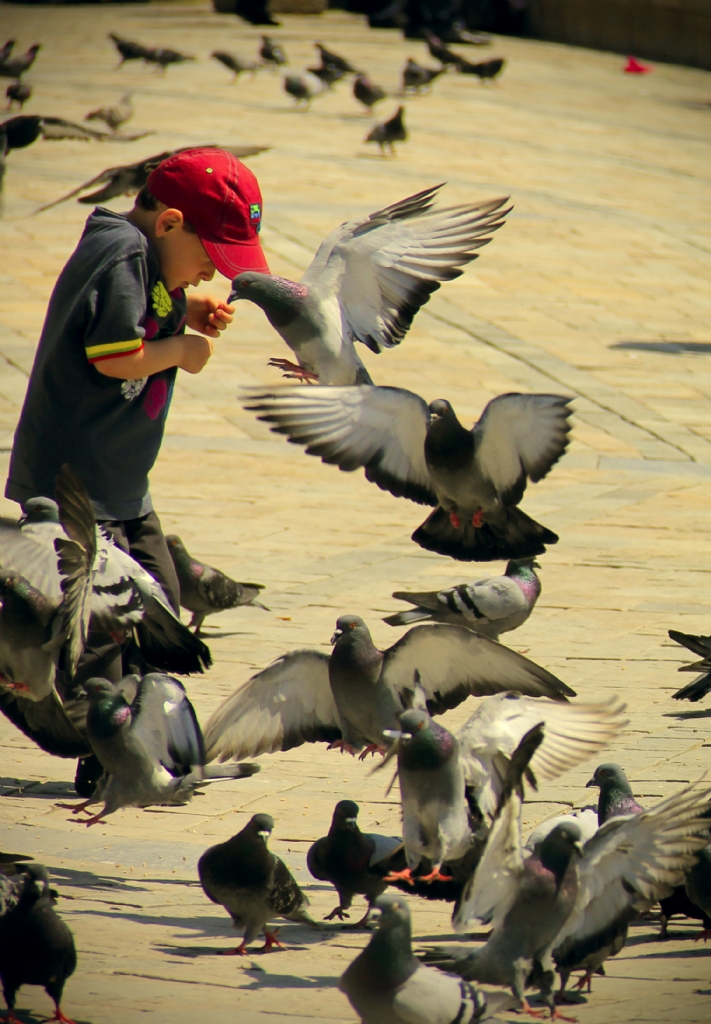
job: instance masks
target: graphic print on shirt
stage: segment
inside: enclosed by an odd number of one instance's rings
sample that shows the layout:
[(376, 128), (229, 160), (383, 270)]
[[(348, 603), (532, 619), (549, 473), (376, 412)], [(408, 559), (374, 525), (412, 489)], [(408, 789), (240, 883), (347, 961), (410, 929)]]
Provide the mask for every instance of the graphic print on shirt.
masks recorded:
[(121, 394), (128, 402), (140, 395), (147, 382), (148, 378), (144, 377), (145, 378), (129, 379), (124, 380), (121, 385)]

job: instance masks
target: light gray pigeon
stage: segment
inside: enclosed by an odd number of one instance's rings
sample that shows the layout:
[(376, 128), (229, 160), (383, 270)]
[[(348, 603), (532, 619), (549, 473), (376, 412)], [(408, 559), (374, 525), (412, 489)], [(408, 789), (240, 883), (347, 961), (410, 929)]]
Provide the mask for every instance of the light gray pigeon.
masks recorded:
[(541, 585), (535, 569), (540, 567), (536, 558), (509, 560), (504, 576), (486, 577), (472, 583), (465, 583), (436, 592), (394, 592), (392, 597), (413, 604), (414, 608), (385, 617), (383, 621), (392, 626), (408, 625), (421, 621), (432, 621), (462, 625), (492, 639), (498, 639), (501, 633), (516, 629), (528, 619), (541, 592)]
[(541, 823), (532, 830), (525, 844), (525, 850), (532, 851), (556, 826), (572, 824), (577, 826), (580, 830), (583, 845), (598, 831), (597, 811), (592, 806), (573, 811), (569, 814), (558, 815)]
[(235, 276), (229, 300), (247, 299), (262, 307), (270, 322), (297, 357), (298, 364), (275, 358), (270, 363), (283, 369), (290, 376), (327, 385), (371, 384), (371, 379), (353, 344), (358, 340), (376, 354), (401, 343), (417, 312), (442, 283), (461, 276), (461, 267), (478, 257), (477, 250), (491, 241), (491, 233), (501, 227), (511, 208), (502, 209), (506, 198), (432, 211), (433, 200), (441, 186), (435, 186), (361, 219), (343, 223), (325, 238), (299, 284), (284, 278), (249, 271)]
[(413, 700), (415, 678), (425, 693), (429, 714), (439, 714), (458, 705), (470, 695), (481, 696), (510, 689), (563, 701), (576, 693), (550, 673), (514, 651), (458, 626), (428, 625), (413, 628), (384, 653), (376, 648), (362, 619), (355, 615), (340, 616), (332, 640), (335, 645), (332, 657), (317, 651), (303, 650), (284, 655), (249, 680), (212, 713), (205, 730), (207, 760), (233, 758), (237, 760), (267, 752), (287, 750), (307, 742), (330, 741), (334, 747), (353, 753), (383, 749), (383, 730), (397, 728), (398, 717)]
[(69, 805), (74, 814), (85, 811), (91, 803), (104, 802), (104, 809), (81, 823), (92, 825), (125, 806), (145, 807), (155, 804), (183, 804), (190, 800), (196, 788), (205, 783), (226, 778), (249, 777), (260, 770), (256, 764), (205, 767), (204, 743), (197, 717), (180, 681), (160, 673), (150, 673), (137, 682), (135, 698), (130, 702), (125, 697), (123, 681), (117, 684), (96, 677), (84, 685), (89, 703), (86, 726), (92, 749), (104, 769), (104, 774), (91, 798), (78, 805)]
[(215, 51), (211, 54), (211, 58), (215, 59), (233, 73), (232, 83), (237, 81), (241, 73), (250, 72), (253, 78), (260, 65), (258, 62), (246, 60), (233, 53), (225, 51)]
[(450, 403), (442, 398), (427, 405), (420, 396), (402, 389), (364, 385), (360, 387), (311, 387), (285, 386), (271, 392), (255, 388), (245, 393), (245, 408), (255, 412), (277, 433), (286, 434), (291, 442), (306, 445), (306, 452), (349, 472), (364, 466), (366, 478), (394, 495), (436, 508), (411, 537), (421, 547), (464, 561), (488, 561), (500, 558), (528, 558), (545, 552), (545, 544), (556, 543), (559, 537), (518, 509), (529, 479), (535, 483), (544, 478), (567, 449), (571, 398), (544, 394), (503, 394), (490, 401), (471, 431), (461, 425)]
[(102, 107), (92, 111), (85, 116), (84, 121), (93, 121), (98, 120), (102, 121), (115, 133), (121, 126), (126, 123), (133, 117), (134, 111), (131, 93), (125, 93), (117, 103), (111, 106)]
[(347, 997), (363, 1024), (471, 1024), (491, 1020), (491, 1016), (512, 1006), (513, 1001), (506, 995), (485, 993), (470, 984), (422, 965), (412, 954), (410, 911), (403, 897), (395, 895), (382, 895), (374, 905), (381, 913), (379, 925), (368, 945), (349, 966), (339, 980), (338, 987)]

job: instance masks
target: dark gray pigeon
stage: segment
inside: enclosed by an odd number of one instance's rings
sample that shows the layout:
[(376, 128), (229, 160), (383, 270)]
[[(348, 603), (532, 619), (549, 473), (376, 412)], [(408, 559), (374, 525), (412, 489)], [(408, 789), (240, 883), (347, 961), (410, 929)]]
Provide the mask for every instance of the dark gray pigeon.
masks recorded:
[(166, 535), (169, 551), (175, 567), (180, 587), (180, 605), (194, 614), (189, 626), (194, 629), (196, 635), (200, 635), (202, 624), (207, 615), (232, 608), (249, 605), (268, 610), (257, 598), (264, 585), (252, 583), (238, 583), (219, 570), (197, 560), (191, 557), (178, 535)]
[(264, 63), (275, 68), (288, 63), (284, 49), (269, 36), (263, 34), (262, 39), (262, 43), (259, 50), (259, 54)]
[(514, 1003), (507, 995), (483, 993), (473, 985), (427, 967), (420, 963), (412, 953), (410, 911), (402, 896), (388, 895), (379, 897), (374, 906), (382, 913), (378, 928), (367, 946), (348, 967), (339, 980), (338, 987), (347, 997), (363, 1024), (471, 1024), (492, 1020), (491, 1015), (510, 1008)]
[(316, 67), (310, 67), (306, 69), (308, 74), (316, 76), (327, 89), (332, 89), (335, 83), (339, 81), (345, 77), (345, 72), (336, 66), (328, 64), (328, 65), (323, 64)]
[(429, 68), (419, 64), (411, 58), (409, 58), (402, 72), (402, 89), (404, 94), (409, 91), (420, 92), (431, 89), (432, 83), (441, 75), (447, 71), (445, 66), (435, 69)]
[(576, 693), (546, 670), (504, 646), (458, 626), (428, 625), (412, 628), (385, 652), (377, 649), (363, 620), (354, 614), (339, 617), (332, 640), (334, 651), (330, 658), (320, 651), (303, 650), (284, 655), (249, 680), (214, 711), (205, 729), (207, 759), (239, 759), (264, 753), (291, 749), (306, 742), (329, 741), (335, 748), (361, 754), (383, 748), (383, 730), (397, 728), (398, 716), (412, 703), (415, 673), (426, 697), (429, 714), (436, 715), (456, 706), (472, 694), (481, 696), (508, 690), (565, 701)]
[(320, 42), (316, 42), (314, 45), (319, 52), (323, 66), (330, 65), (337, 68), (347, 74), (356, 74), (357, 70), (347, 59), (323, 46)]
[(113, 33), (109, 33), (108, 38), (112, 40), (120, 56), (119, 68), (127, 61), (141, 60), (145, 60), (148, 52), (148, 48), (134, 41), (128, 40)]
[(20, 110), (24, 107), (24, 104), (32, 97), (32, 87), (21, 82), (17, 81), (7, 86), (6, 93), (8, 100), (8, 110), (12, 109), (15, 102)]
[(353, 96), (364, 106), (366, 114), (371, 114), (373, 106), (387, 97), (387, 93), (379, 86), (371, 81), (367, 75), (363, 72), (358, 72), (353, 81)]
[(210, 55), (233, 73), (233, 77), (232, 82), (236, 82), (240, 74), (248, 72), (253, 75), (259, 67), (258, 63), (254, 61), (248, 61), (232, 53), (224, 51), (215, 51)]
[(443, 282), (459, 278), (463, 266), (477, 258), (477, 251), (491, 240), (491, 233), (501, 227), (511, 207), (503, 209), (505, 198), (433, 211), (433, 201), (441, 186), (435, 186), (358, 220), (343, 223), (326, 237), (299, 283), (271, 275), (249, 272), (235, 276), (229, 300), (247, 299), (262, 307), (270, 322), (297, 357), (298, 365), (278, 358), (270, 362), (297, 379), (344, 385), (373, 383), (355, 349), (353, 341), (359, 341), (377, 354), (402, 342), (416, 314)]
[(394, 144), (408, 141), (409, 135), (404, 121), (405, 109), (401, 104), (389, 119), (373, 127), (366, 137), (364, 142), (376, 142), (380, 148), (381, 155), (385, 156), (388, 152), (392, 156), (396, 155)]
[(307, 913), (309, 901), (282, 860), (268, 849), (267, 844), (274, 827), (274, 819), (268, 814), (256, 814), (239, 833), (227, 841), (211, 847), (202, 855), (198, 863), (198, 873), (203, 890), (210, 900), (225, 907), (232, 918), (235, 927), (244, 931), (243, 941), (238, 948), (223, 951), (223, 955), (245, 955), (248, 946), (263, 931), (266, 941), (260, 952), (269, 952), (275, 947), (283, 947), (277, 937), (279, 929), (270, 930), (266, 927), (269, 921), (278, 918), (319, 927)]
[(111, 131), (115, 132), (133, 117), (134, 111), (131, 93), (125, 93), (116, 104), (95, 109), (86, 115), (84, 121), (91, 121), (98, 120), (104, 122)]
[(526, 558), (544, 553), (546, 544), (556, 543), (559, 537), (518, 509), (529, 479), (534, 483), (544, 478), (565, 452), (569, 438), (570, 399), (559, 395), (509, 393), (491, 400), (471, 431), (461, 425), (450, 403), (442, 398), (428, 404), (419, 396), (403, 389), (363, 385), (359, 387), (284, 387), (270, 392), (255, 388), (245, 393), (245, 406), (271, 425), (274, 432), (286, 434), (291, 442), (306, 445), (306, 452), (349, 472), (364, 466), (367, 479), (395, 496), (437, 507), (411, 537), (421, 547), (464, 561), (488, 561), (499, 558)]
[(21, 892), (17, 901), (4, 914), (0, 912), (0, 978), (9, 1013), (3, 1020), (19, 1023), (14, 1011), (17, 991), (24, 985), (38, 985), (43, 987), (55, 1005), (55, 1013), (51, 1020), (64, 1024), (75, 1024), (62, 1013), (60, 1006), (65, 982), (76, 970), (77, 958), (72, 932), (55, 911), (46, 867), (33, 863), (25, 866)]
[(628, 779), (622, 767), (615, 763), (605, 763), (597, 767), (592, 778), (586, 784), (586, 788), (598, 788), (600, 792), (598, 804), (598, 824), (601, 826), (613, 817), (626, 816), (643, 812), (645, 810), (635, 799)]
[(505, 59), (501, 58), (493, 58), (486, 61), (476, 63), (472, 63), (464, 59), (460, 59), (456, 66), (459, 73), (472, 75), (478, 77), (482, 82), (487, 81), (493, 81), (502, 71), (506, 63)]
[(308, 110), (313, 99), (327, 91), (328, 86), (317, 76), (308, 71), (298, 75), (288, 75), (283, 78), (283, 90), (294, 99), (296, 107), (304, 110)]
[(328, 835), (317, 840), (309, 849), (307, 856), (307, 868), (316, 879), (329, 882), (336, 888), (339, 898), (339, 905), (326, 916), (325, 920), (348, 918), (353, 899), (356, 894), (365, 896), (369, 907), (362, 919), (345, 927), (358, 928), (366, 925), (375, 899), (384, 892), (388, 884), (384, 879), (390, 871), (402, 869), (405, 865), (403, 841), (399, 838), (360, 832), (357, 821), (359, 807), (353, 800), (342, 800), (336, 805)]
[(9, 55), (4, 59), (0, 59), (0, 77), (15, 79), (19, 80), (24, 73), (30, 69), (34, 62), (38, 53), (41, 48), (41, 44), (33, 44), (24, 55), (13, 58)]
[(466, 583), (434, 592), (394, 592), (392, 597), (413, 604), (414, 608), (385, 617), (383, 621), (392, 626), (408, 625), (420, 621), (431, 621), (462, 625), (492, 639), (498, 639), (501, 633), (516, 629), (528, 619), (541, 592), (541, 584), (535, 570), (540, 567), (536, 558), (510, 559), (503, 576), (487, 577), (472, 583)]
[(700, 635), (686, 634), (676, 630), (669, 630), (668, 634), (671, 639), (690, 650), (701, 657), (701, 661), (681, 666), (678, 671), (687, 672), (703, 673), (699, 677), (683, 687), (672, 695), (673, 699), (697, 702), (705, 697), (711, 690), (711, 637)]
[(143, 58), (146, 63), (152, 63), (164, 73), (170, 64), (180, 64), (197, 60), (195, 56), (183, 54), (184, 53), (168, 48), (149, 48)]
[(182, 804), (188, 802), (197, 788), (206, 783), (227, 778), (249, 777), (259, 771), (259, 765), (249, 764), (223, 767), (205, 766), (203, 737), (193, 708), (180, 681), (160, 673), (150, 673), (137, 682), (135, 697), (129, 704), (122, 685), (98, 678), (90, 679), (84, 686), (89, 702), (86, 726), (92, 749), (104, 769), (104, 774), (92, 796), (81, 804), (69, 806), (73, 813), (85, 812), (90, 804), (104, 801), (103, 809), (81, 823), (92, 825), (125, 806), (145, 807), (157, 804)]
[(8, 39), (0, 48), (0, 63), (7, 61), (10, 57), (15, 45), (16, 41), (15, 39)]

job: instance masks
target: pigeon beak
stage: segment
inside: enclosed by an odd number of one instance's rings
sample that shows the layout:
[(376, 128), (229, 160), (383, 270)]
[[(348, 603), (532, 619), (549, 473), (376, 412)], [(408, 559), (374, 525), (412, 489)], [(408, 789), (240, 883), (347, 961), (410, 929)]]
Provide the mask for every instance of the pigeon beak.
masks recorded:
[(345, 823), (350, 826), (355, 827), (357, 823), (357, 819), (352, 817), (351, 817), (344, 819)]
[(573, 845), (576, 850), (580, 856), (583, 856), (583, 846), (582, 842), (578, 841), (576, 841)]
[(263, 839), (265, 843), (266, 843), (269, 838), (271, 833), (269, 831), (263, 830), (265, 831), (260, 831), (256, 834)]
[(236, 290), (233, 288), (228, 297), (227, 303), (230, 304), (235, 301), (239, 300), (240, 296)]
[(394, 741), (406, 741), (412, 739), (412, 734), (398, 730), (383, 730), (383, 736)]
[(333, 634), (330, 640), (330, 644), (334, 645), (343, 634), (343, 631), (339, 629), (336, 629)]
[(593, 776), (586, 784), (585, 788), (598, 788), (599, 785)]

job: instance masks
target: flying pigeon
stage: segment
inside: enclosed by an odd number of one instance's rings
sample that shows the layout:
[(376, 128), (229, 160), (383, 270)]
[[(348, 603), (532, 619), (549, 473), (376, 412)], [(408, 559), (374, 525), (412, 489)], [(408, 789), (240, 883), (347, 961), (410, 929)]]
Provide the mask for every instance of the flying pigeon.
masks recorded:
[(270, 952), (275, 946), (281, 948), (282, 944), (277, 938), (278, 929), (270, 930), (266, 926), (271, 919), (280, 918), (319, 927), (307, 913), (309, 901), (282, 860), (268, 849), (267, 843), (274, 828), (274, 820), (269, 814), (256, 814), (239, 833), (227, 841), (211, 847), (201, 856), (197, 866), (202, 889), (210, 900), (225, 907), (232, 918), (235, 927), (244, 931), (243, 941), (237, 948), (223, 951), (223, 955), (242, 955), (247, 953), (247, 947), (262, 931), (266, 941), (260, 952)]
[(32, 92), (32, 87), (23, 83), (18, 81), (7, 86), (6, 93), (8, 100), (8, 110), (12, 109), (14, 103), (17, 103), (20, 111), (26, 102), (31, 98)]
[(11, 1023), (19, 1021), (14, 1012), (17, 991), (24, 985), (41, 985), (55, 1004), (55, 1014), (51, 1019), (62, 1024), (75, 1024), (61, 1012), (60, 1005), (65, 982), (76, 970), (77, 958), (72, 932), (57, 914), (54, 908), (46, 867), (33, 863), (25, 866), (21, 890), (15, 904), (4, 913), (0, 912), (0, 978), (9, 1013), (4, 1019)]
[(0, 124), (0, 137), (6, 137), (8, 150), (25, 148), (40, 139), (47, 140), (64, 140), (130, 142), (143, 138), (152, 133), (148, 132), (135, 133), (130, 135), (99, 131), (59, 118), (20, 114)]
[(235, 7), (235, 14), (252, 25), (259, 26), (267, 25), (272, 26), (278, 26), (280, 23), (273, 18), (269, 10), (269, 5), (268, 0), (236, 0)]
[(235, 581), (221, 571), (192, 558), (179, 537), (175, 535), (167, 535), (166, 539), (180, 585), (180, 605), (194, 614), (189, 626), (194, 629), (196, 635), (200, 635), (202, 624), (207, 615), (235, 607), (250, 605), (269, 610), (256, 599), (264, 585), (251, 583), (240, 583)]
[(317, 76), (308, 71), (300, 75), (286, 75), (283, 80), (283, 87), (286, 93), (294, 98), (296, 107), (308, 110), (313, 99), (327, 90), (328, 86)]
[(518, 509), (529, 479), (534, 483), (544, 478), (567, 449), (571, 399), (559, 395), (507, 393), (490, 401), (471, 431), (461, 425), (449, 401), (440, 398), (428, 404), (419, 396), (405, 389), (365, 385), (354, 387), (309, 387), (287, 386), (267, 392), (254, 387), (245, 393), (245, 408), (258, 414), (277, 433), (286, 434), (291, 442), (306, 445), (306, 452), (349, 472), (364, 466), (366, 478), (397, 497), (406, 497), (418, 504), (437, 506), (411, 538), (423, 548), (464, 561), (488, 561), (500, 558), (528, 558), (544, 553), (546, 544), (555, 544), (559, 537)]
[(285, 52), (282, 47), (278, 44), (269, 36), (263, 35), (259, 54), (264, 63), (277, 67), (288, 63)]
[(355, 77), (353, 83), (353, 92), (354, 98), (360, 102), (365, 108), (366, 114), (371, 114), (373, 106), (387, 97), (387, 93), (379, 86), (371, 81), (367, 75), (362, 72), (358, 72)]
[(141, 44), (123, 38), (113, 33), (109, 33), (108, 37), (112, 40), (121, 58), (118, 66), (121, 67), (126, 61), (141, 60), (145, 61), (149, 50)]
[(703, 658), (700, 662), (681, 666), (678, 671), (687, 672), (699, 672), (703, 674), (673, 694), (673, 699), (697, 702), (705, 697), (711, 690), (711, 637), (700, 635), (686, 634), (676, 630), (669, 630), (668, 634), (671, 639)]
[(457, 72), (476, 76), (482, 81), (493, 81), (502, 71), (507, 62), (502, 58), (494, 58), (486, 61), (475, 63), (471, 63), (463, 59), (460, 60), (457, 65)]
[(131, 93), (126, 93), (121, 98), (118, 103), (112, 106), (102, 107), (92, 111), (87, 114), (84, 119), (86, 121), (103, 121), (111, 131), (115, 132), (131, 119), (134, 113)]
[[(113, 198), (138, 192), (147, 182), (148, 176), (157, 165), (175, 153), (184, 151), (194, 147), (185, 147), (181, 149), (164, 152), (134, 163), (108, 168), (59, 199), (39, 208), (35, 213), (43, 212), (79, 195), (84, 191), (97, 185), (105, 186), (90, 194), (80, 197), (77, 202), (89, 204), (103, 203)], [(222, 146), (208, 146), (204, 148), (221, 148), (241, 159), (266, 151), (271, 147), (257, 146), (227, 147)]]
[(281, 359), (269, 362), (298, 379), (344, 385), (373, 383), (356, 352), (353, 341), (359, 341), (376, 353), (399, 344), (409, 329), (416, 313), (443, 282), (460, 277), (462, 267), (478, 257), (477, 250), (487, 244), (510, 210), (502, 199), (433, 210), (433, 200), (441, 186), (435, 186), (360, 219), (343, 223), (325, 238), (299, 284), (277, 276), (248, 272), (235, 276), (229, 301), (246, 298), (263, 308), (271, 323), (298, 358), (298, 365)]
[(4, 77), (19, 80), (24, 73), (30, 69), (34, 62), (38, 52), (42, 48), (38, 43), (29, 48), (26, 54), (14, 58), (10, 57), (8, 51), (8, 57), (4, 59), (0, 59), (0, 77)]
[(509, 996), (482, 992), (470, 984), (422, 965), (412, 953), (410, 911), (402, 896), (386, 895), (379, 897), (374, 906), (381, 914), (378, 928), (367, 946), (348, 967), (339, 980), (338, 987), (347, 997), (363, 1024), (470, 1024), (492, 1020), (492, 1015), (513, 1006)]
[(417, 93), (430, 88), (434, 80), (447, 71), (445, 65), (437, 69), (432, 69), (419, 64), (411, 58), (409, 58), (402, 72), (402, 88), (404, 94), (413, 89)]
[(259, 63), (252, 61), (247, 61), (234, 54), (224, 51), (215, 51), (210, 55), (233, 73), (233, 77), (232, 81), (236, 82), (241, 73), (249, 72), (253, 75), (259, 67)]
[(366, 925), (374, 902), (385, 890), (388, 884), (384, 879), (389, 872), (400, 870), (405, 866), (403, 843), (400, 838), (360, 832), (357, 821), (359, 807), (353, 800), (342, 800), (336, 805), (328, 835), (317, 840), (310, 848), (307, 855), (307, 867), (315, 879), (330, 882), (337, 889), (339, 905), (326, 916), (325, 920), (348, 918), (353, 899), (356, 894), (364, 895), (369, 906), (361, 921), (346, 927), (358, 928)]
[(393, 145), (397, 142), (406, 142), (409, 136), (404, 122), (405, 106), (399, 106), (391, 118), (373, 127), (366, 137), (365, 142), (375, 142), (379, 145), (382, 156), (386, 156), (386, 148), (392, 157), (397, 154)]
[(81, 823), (92, 825), (125, 806), (145, 807), (157, 804), (182, 804), (189, 801), (199, 786), (219, 779), (249, 777), (260, 770), (258, 765), (248, 764), (223, 767), (205, 766), (203, 737), (193, 708), (181, 683), (169, 676), (159, 673), (150, 673), (137, 682), (135, 698), (129, 704), (121, 686), (100, 678), (89, 679), (84, 685), (89, 704), (86, 725), (91, 747), (104, 768), (104, 774), (94, 794), (81, 804), (69, 806), (74, 814), (86, 811), (90, 804), (104, 801), (102, 810)]
[(462, 625), (492, 639), (498, 639), (501, 633), (516, 629), (528, 619), (541, 592), (540, 581), (534, 569), (541, 567), (536, 558), (510, 560), (503, 576), (487, 577), (472, 583), (465, 583), (436, 592), (393, 592), (393, 598), (406, 601), (416, 607), (386, 617), (382, 620), (392, 626), (408, 625), (420, 621), (431, 621)]
[(576, 693), (546, 670), (504, 646), (457, 626), (431, 625), (413, 627), (384, 653), (375, 647), (364, 621), (354, 614), (339, 617), (332, 640), (335, 648), (331, 657), (319, 651), (299, 650), (282, 656), (233, 693), (211, 716), (205, 728), (207, 759), (241, 759), (263, 753), (291, 749), (304, 743), (326, 741), (340, 750), (369, 752), (383, 748), (383, 730), (397, 728), (398, 718), (411, 701), (416, 671), (427, 699), (427, 711), (434, 716), (458, 705), (470, 695), (483, 695), (509, 690), (564, 701)]
[(357, 69), (345, 58), (323, 46), (320, 42), (316, 42), (314, 45), (319, 52), (321, 58), (322, 66), (332, 66), (347, 74), (358, 74)]

